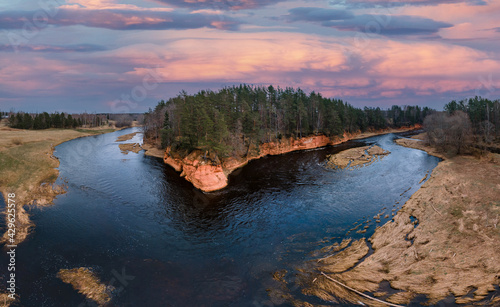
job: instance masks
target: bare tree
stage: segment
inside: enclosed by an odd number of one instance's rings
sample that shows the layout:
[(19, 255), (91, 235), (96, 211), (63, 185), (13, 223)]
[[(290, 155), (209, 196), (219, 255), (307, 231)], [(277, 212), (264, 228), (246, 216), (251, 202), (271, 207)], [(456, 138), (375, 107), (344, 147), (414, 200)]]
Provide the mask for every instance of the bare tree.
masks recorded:
[(455, 111), (452, 115), (442, 112), (434, 113), (426, 117), (424, 121), (424, 127), (427, 133), (428, 141), (430, 145), (442, 151), (450, 151), (456, 154), (462, 153), (467, 147), (471, 145), (473, 140), (472, 127), (468, 114), (462, 111)]
[(132, 124), (133, 119), (131, 115), (129, 114), (121, 114), (116, 117), (116, 119), (115, 126), (118, 128), (131, 126)]

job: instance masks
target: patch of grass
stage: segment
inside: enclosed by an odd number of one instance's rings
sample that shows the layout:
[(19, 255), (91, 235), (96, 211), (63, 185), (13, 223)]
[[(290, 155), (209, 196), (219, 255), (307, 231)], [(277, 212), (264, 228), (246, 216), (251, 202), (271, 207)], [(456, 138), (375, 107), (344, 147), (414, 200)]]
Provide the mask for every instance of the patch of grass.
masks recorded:
[(463, 217), (463, 212), (461, 208), (459, 207), (452, 207), (450, 212), (452, 216), (456, 217), (454, 218), (459, 218)]
[(11, 140), (12, 144), (17, 145), (21, 145), (23, 144), (23, 140), (20, 138), (14, 138)]
[(54, 170), (52, 173), (48, 174), (47, 174), (43, 177), (42, 178), (39, 183), (41, 184), (44, 183), (52, 183), (56, 181), (58, 177), (58, 175), (57, 171)]
[[(32, 223), (29, 219), (29, 216), (22, 207), (25, 204), (30, 204), (36, 199), (38, 203), (50, 204), (52, 199), (59, 193), (51, 188), (41, 188), (41, 183), (53, 183), (57, 178), (59, 172), (55, 169), (58, 165), (58, 161), (51, 158), (51, 154), (54, 147), (63, 142), (79, 137), (100, 134), (114, 131), (114, 129), (88, 130), (81, 132), (71, 129), (62, 129), (32, 130), (4, 129), (0, 128), (1, 135), (0, 140), (0, 191), (3, 193), (16, 193), (16, 204), (18, 212), (18, 222), (16, 234), (16, 242), (22, 242), (27, 236)], [(17, 138), (22, 138), (22, 144), (18, 146), (12, 146), (12, 140)], [(5, 233), (0, 240), (5, 240), (8, 238)]]
[(115, 288), (111, 286), (106, 286), (90, 268), (83, 268), (66, 269), (62, 269), (58, 272), (57, 276), (64, 282), (72, 285), (75, 290), (84, 295), (87, 299), (92, 300), (100, 306), (106, 305), (111, 299), (111, 293)]
[(7, 174), (6, 178), (2, 175), (2, 185), (9, 187), (15, 187), (23, 189), (27, 189), (30, 187), (27, 184), (34, 181), (38, 182), (46, 176), (42, 175), (49, 173), (49, 175), (53, 174), (52, 169), (57, 166), (55, 161), (50, 160), (45, 153), (51, 150), (50, 142), (46, 141), (44, 142), (30, 143), (17, 147), (10, 148), (0, 152), (0, 168), (2, 169), (2, 173)]

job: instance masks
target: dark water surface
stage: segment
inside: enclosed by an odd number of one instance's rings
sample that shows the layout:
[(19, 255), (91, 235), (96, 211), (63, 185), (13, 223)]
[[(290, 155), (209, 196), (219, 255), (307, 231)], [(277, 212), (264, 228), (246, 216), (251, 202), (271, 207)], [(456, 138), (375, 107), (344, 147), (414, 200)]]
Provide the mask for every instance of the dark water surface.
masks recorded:
[[(55, 276), (61, 268), (92, 267), (104, 283), (116, 287), (111, 306), (272, 306), (266, 290), (272, 283), (272, 273), (285, 268), (292, 277), (296, 266), (311, 257), (311, 253), (326, 245), (341, 241), (355, 222), (371, 219), (367, 233), (350, 232), (349, 237), (370, 237), (376, 225), (373, 218), (384, 206), (390, 216), (392, 208), (399, 208), (420, 187), (419, 181), (438, 164), (438, 159), (421, 151), (394, 145), (392, 134), (322, 149), (269, 157), (254, 161), (231, 176), (229, 187), (221, 191), (207, 194), (199, 192), (159, 159), (132, 153), (122, 154), (115, 141), (118, 136), (139, 130), (133, 128), (108, 134), (73, 140), (57, 146), (55, 154), (60, 160), (58, 183), (67, 182), (67, 193), (59, 196), (52, 207), (32, 210), (32, 217), (36, 227), (32, 235), (17, 249), (18, 287), (22, 306), (91, 306), (84, 297)], [(380, 161), (359, 169), (338, 171), (325, 169), (323, 164), (327, 155), (351, 147), (364, 145), (364, 142), (375, 143), (392, 153)], [(138, 135), (129, 142), (141, 142), (142, 135)], [(1, 261), (7, 260), (3, 252)]]

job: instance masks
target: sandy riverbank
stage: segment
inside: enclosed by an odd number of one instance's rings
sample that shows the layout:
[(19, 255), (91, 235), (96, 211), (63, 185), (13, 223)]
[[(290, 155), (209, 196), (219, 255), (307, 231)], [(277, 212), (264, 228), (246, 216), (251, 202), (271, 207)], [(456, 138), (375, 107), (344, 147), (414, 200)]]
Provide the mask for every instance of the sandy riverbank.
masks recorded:
[(228, 183), (228, 176), (234, 171), (244, 166), (249, 162), (263, 157), (269, 155), (276, 155), (283, 154), (295, 151), (312, 149), (324, 147), (330, 145), (337, 145), (351, 140), (367, 138), (372, 136), (393, 133), (403, 132), (420, 128), (422, 126), (415, 126), (396, 129), (388, 129), (377, 131), (350, 134), (346, 133), (341, 137), (331, 139), (323, 135), (305, 137), (300, 139), (283, 139), (279, 142), (271, 142), (260, 145), (259, 148), (248, 148), (249, 154), (245, 157), (235, 158), (233, 157), (215, 161), (206, 158), (205, 153), (200, 150), (196, 150), (192, 152), (186, 157), (182, 158), (177, 155), (168, 148), (163, 153), (164, 162), (172, 167), (197, 188), (205, 192), (217, 191), (226, 187)]
[[(497, 250), (500, 245), (500, 230), (499, 226), (500, 204), (500, 154), (490, 154), (479, 159), (469, 156), (459, 156), (448, 158), (436, 152), (418, 140), (401, 139), (396, 142), (402, 145), (423, 150), (444, 158), (433, 171), (430, 177), (406, 203), (392, 221), (377, 229), (369, 240), (375, 252), (358, 263), (346, 255), (365, 255), (368, 247), (364, 241), (356, 241), (344, 249), (333, 252), (327, 261), (315, 261), (304, 283), (303, 293), (316, 296), (326, 301), (335, 301), (339, 298), (354, 304), (361, 303), (372, 306), (383, 306), (384, 304), (364, 297), (345, 287), (350, 287), (361, 292), (367, 292), (381, 300), (397, 304), (407, 304), (418, 295), (425, 295), (429, 305), (453, 296), (456, 303), (468, 303), (479, 301), (487, 305), (500, 305), (500, 298), (491, 294), (500, 283), (500, 255)], [(295, 300), (294, 305), (306, 307), (306, 303)], [(392, 289), (382, 286), (384, 281), (388, 281)]]

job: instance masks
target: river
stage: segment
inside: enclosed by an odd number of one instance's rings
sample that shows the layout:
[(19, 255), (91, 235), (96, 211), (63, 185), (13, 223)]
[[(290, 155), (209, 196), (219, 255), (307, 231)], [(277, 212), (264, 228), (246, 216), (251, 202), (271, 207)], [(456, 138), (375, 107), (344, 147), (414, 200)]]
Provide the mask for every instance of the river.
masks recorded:
[[(224, 190), (206, 194), (198, 191), (159, 159), (135, 153), (122, 154), (115, 140), (118, 136), (138, 131), (138, 127), (107, 134), (72, 140), (56, 147), (55, 155), (60, 161), (58, 184), (67, 184), (67, 193), (57, 197), (52, 207), (30, 210), (36, 227), (30, 237), (17, 248), (17, 281), (20, 306), (91, 306), (83, 296), (57, 278), (56, 273), (62, 268), (91, 267), (105, 283), (115, 287), (111, 306), (272, 306), (267, 290), (273, 286), (272, 273), (287, 269), (287, 279), (293, 279), (297, 265), (309, 259), (314, 251), (347, 237), (371, 237), (375, 228), (391, 219), (392, 208), (398, 210), (420, 186), (419, 181), (436, 166), (439, 160), (421, 151), (398, 146), (392, 140), (397, 136), (390, 134), (320, 149), (267, 157), (250, 163), (230, 176), (229, 186)], [(326, 155), (367, 143), (376, 144), (392, 153), (380, 161), (355, 170), (331, 170), (324, 167)], [(356, 222), (369, 220), (367, 233), (348, 232)], [(385, 206), (389, 217), (378, 223), (373, 219)], [(142, 135), (138, 134), (131, 140), (122, 143), (141, 142)], [(1, 262), (7, 261), (2, 253)]]

